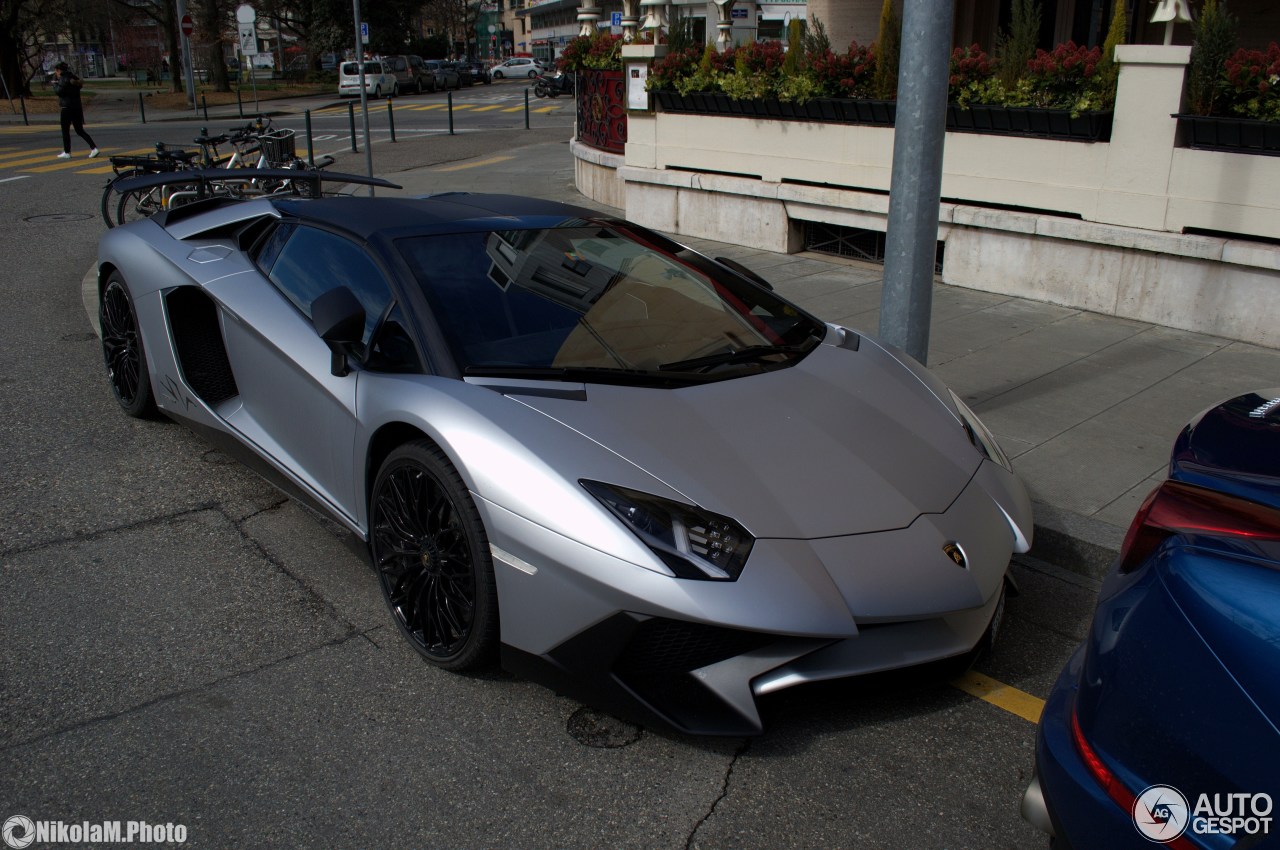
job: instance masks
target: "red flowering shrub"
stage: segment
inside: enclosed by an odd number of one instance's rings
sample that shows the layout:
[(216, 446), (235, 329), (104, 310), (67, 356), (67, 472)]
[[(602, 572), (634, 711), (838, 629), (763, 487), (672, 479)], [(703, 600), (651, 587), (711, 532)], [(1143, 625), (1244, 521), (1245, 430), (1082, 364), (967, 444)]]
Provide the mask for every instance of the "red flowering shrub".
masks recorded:
[(1240, 49), (1225, 61), (1226, 88), (1233, 96), (1230, 108), (1231, 112), (1238, 115), (1265, 120), (1280, 120), (1280, 45), (1273, 41), (1265, 51)]
[(1100, 48), (1086, 48), (1069, 41), (1055, 47), (1051, 53), (1038, 49), (1035, 56), (1027, 62), (1026, 77), (1022, 82), (1029, 86), (1034, 105), (1043, 107), (1076, 109), (1089, 92), (1099, 63), (1102, 59)]
[(871, 49), (853, 42), (844, 54), (837, 54), (830, 50), (809, 57), (809, 70), (813, 77), (820, 96), (866, 98), (871, 97), (874, 80), (875, 58)]
[(578, 72), (585, 69), (604, 70), (621, 70), (622, 66), (620, 50), (623, 37), (601, 32), (589, 37), (576, 37), (568, 43), (557, 61), (557, 66), (560, 70)]
[(950, 61), (949, 86), (953, 89), (959, 89), (973, 82), (990, 78), (995, 73), (995, 63), (980, 47), (976, 42), (967, 48), (954, 48)]

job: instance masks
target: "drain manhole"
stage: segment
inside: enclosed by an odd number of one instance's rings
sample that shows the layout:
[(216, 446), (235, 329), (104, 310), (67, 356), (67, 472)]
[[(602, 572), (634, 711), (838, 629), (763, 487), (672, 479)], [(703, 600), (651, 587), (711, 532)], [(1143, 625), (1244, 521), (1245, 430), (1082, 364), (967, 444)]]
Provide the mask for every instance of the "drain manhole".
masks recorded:
[(23, 220), (29, 223), (51, 223), (81, 221), (94, 218), (94, 216), (89, 214), (69, 213), (59, 213), (57, 214), (47, 214), (28, 217)]
[(596, 748), (621, 748), (631, 745), (640, 739), (642, 731), (641, 727), (608, 714), (591, 708), (583, 707), (572, 713), (567, 723), (567, 731), (574, 740), (585, 746)]

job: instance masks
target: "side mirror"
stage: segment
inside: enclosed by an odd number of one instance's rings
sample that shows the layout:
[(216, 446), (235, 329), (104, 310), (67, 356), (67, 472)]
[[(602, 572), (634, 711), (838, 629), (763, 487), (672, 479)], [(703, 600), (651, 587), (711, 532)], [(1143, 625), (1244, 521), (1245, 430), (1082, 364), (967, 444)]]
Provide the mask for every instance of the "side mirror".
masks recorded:
[(327, 343), (332, 352), (331, 374), (340, 377), (349, 374), (350, 370), (347, 358), (351, 348), (362, 341), (365, 322), (365, 312), (363, 306), (349, 288), (340, 285), (317, 297), (311, 304), (312, 323), (320, 337)]

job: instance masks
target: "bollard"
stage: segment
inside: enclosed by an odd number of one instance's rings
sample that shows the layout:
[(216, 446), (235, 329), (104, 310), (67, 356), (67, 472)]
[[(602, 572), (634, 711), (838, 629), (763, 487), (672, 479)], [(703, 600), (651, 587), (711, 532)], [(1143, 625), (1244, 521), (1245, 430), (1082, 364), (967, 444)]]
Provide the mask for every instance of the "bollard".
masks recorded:
[(354, 102), (348, 102), (348, 113), (350, 129), (351, 147), (352, 152), (358, 152), (356, 136), (356, 129), (354, 111)]
[(524, 110), (525, 128), (526, 130), (530, 129), (530, 111), (529, 90), (527, 87), (524, 91)]
[(138, 96), (139, 106), (141, 118), (141, 123), (146, 124), (145, 110), (144, 101), (144, 97), (143, 93), (139, 92)]
[(20, 94), (20, 101), (22, 110), (24, 125), (29, 126), (29, 121), (28, 116), (25, 105), (25, 97)]
[(311, 111), (308, 109), (304, 111), (305, 130), (307, 139), (308, 153), (308, 158), (309, 164), (313, 167), (315, 166), (313, 133), (311, 119)]
[(242, 121), (245, 118), (244, 114), (240, 88), (238, 85), (236, 89), (237, 101), (237, 105), (239, 117)]
[(395, 144), (396, 138), (392, 103), (392, 99), (389, 96), (386, 101), (387, 105), (390, 136), (390, 141)]
[(447, 102), (448, 120), (449, 134), (454, 136), (453, 97), (453, 92), (447, 92)]
[(207, 122), (209, 118), (208, 114), (207, 105), (207, 100), (206, 96), (202, 94), (201, 97), (201, 102), (204, 115), (204, 120)]

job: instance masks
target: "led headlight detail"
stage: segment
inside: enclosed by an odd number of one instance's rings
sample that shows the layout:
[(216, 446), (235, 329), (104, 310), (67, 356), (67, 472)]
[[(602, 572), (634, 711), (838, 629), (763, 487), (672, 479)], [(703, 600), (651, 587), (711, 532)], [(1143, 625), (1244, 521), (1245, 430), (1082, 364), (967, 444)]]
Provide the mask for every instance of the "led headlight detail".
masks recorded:
[(1000, 448), (994, 436), (973, 412), (958, 396), (954, 391), (949, 390), (952, 399), (960, 415), (965, 430), (972, 444), (985, 456), (1007, 470), (1012, 471), (1011, 463)]
[(679, 577), (700, 580), (731, 581), (738, 579), (755, 539), (734, 520), (694, 507), (626, 488), (583, 479), (581, 485), (619, 518)]

